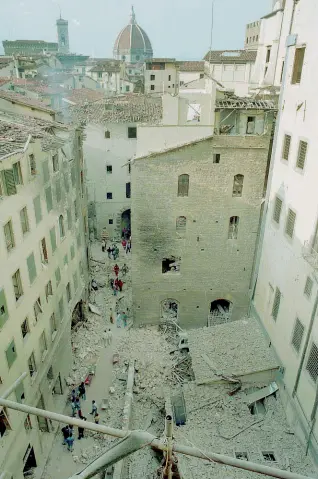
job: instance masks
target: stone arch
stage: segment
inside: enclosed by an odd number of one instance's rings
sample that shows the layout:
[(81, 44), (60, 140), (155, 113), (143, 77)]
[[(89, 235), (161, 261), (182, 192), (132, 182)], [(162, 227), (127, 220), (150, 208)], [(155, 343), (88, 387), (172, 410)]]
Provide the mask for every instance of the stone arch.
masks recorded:
[(71, 328), (73, 328), (79, 322), (84, 320), (84, 315), (83, 302), (81, 299), (75, 306), (72, 312), (72, 317)]
[(176, 322), (178, 322), (179, 314), (179, 302), (176, 300), (171, 298), (167, 298), (162, 301), (161, 300), (160, 309), (160, 317), (162, 321), (165, 320), (172, 320)]
[(130, 228), (131, 226), (131, 211), (130, 207), (126, 207), (128, 206), (124, 207), (123, 207), (117, 212), (115, 228), (114, 233), (114, 239), (120, 240), (122, 236), (122, 217), (125, 212), (128, 211), (130, 212)]
[(213, 326), (217, 324), (222, 324), (230, 321), (233, 307), (233, 303), (231, 301), (224, 299), (216, 299), (210, 303), (210, 311), (208, 317), (208, 326)]

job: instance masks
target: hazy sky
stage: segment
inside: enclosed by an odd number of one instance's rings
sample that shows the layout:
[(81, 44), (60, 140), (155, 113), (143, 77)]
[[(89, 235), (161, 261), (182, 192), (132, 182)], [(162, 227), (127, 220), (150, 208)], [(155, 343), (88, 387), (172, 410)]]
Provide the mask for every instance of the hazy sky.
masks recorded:
[[(137, 22), (148, 34), (152, 43), (154, 55), (158, 57), (167, 56), (182, 59), (201, 59), (209, 48), (211, 23), (211, 0), (124, 0), (0, 0), (0, 39), (36, 39), (56, 42), (56, 31), (55, 22), (59, 15), (59, 4), (62, 11), (62, 17), (69, 20), (70, 47), (72, 52), (88, 54), (98, 57), (111, 57), (114, 42), (118, 33), (129, 21), (131, 3), (134, 4)], [(260, 18), (271, 11), (272, 0), (215, 0), (214, 9), (213, 49), (238, 49), (243, 47), (244, 39), (245, 25)], [(0, 53), (4, 53), (0, 44)]]

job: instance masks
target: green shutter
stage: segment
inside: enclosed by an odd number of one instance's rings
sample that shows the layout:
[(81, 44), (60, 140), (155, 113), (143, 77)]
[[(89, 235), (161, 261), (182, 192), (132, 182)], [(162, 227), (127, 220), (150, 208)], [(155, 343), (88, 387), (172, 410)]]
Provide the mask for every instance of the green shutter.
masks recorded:
[(8, 318), (8, 312), (5, 294), (4, 289), (0, 289), (0, 328), (2, 328)]
[(72, 218), (71, 209), (69, 208), (67, 209), (67, 213), (68, 229), (70, 230), (72, 227)]
[(46, 198), (47, 210), (49, 213), (53, 208), (53, 203), (52, 192), (51, 187), (47, 187), (45, 191)]
[(79, 248), (81, 245), (81, 236), (79, 233), (77, 236), (77, 247)]
[(74, 188), (76, 181), (76, 176), (75, 165), (73, 165), (71, 169), (71, 177), (72, 185)]
[(59, 302), (59, 309), (60, 321), (62, 321), (64, 317), (64, 300), (63, 296), (62, 296)]
[(38, 224), (42, 219), (41, 202), (40, 196), (38, 196), (33, 200), (35, 213), (36, 224)]
[(56, 182), (56, 199), (58, 203), (61, 201), (62, 194), (61, 190), (61, 186), (60, 179), (57, 179)]
[(10, 368), (14, 362), (17, 356), (15, 344), (14, 339), (10, 344), (6, 351), (6, 356), (9, 369)]
[(46, 183), (48, 182), (50, 178), (49, 169), (48, 160), (44, 161), (42, 166), (43, 172), (43, 177), (44, 183)]
[(78, 280), (77, 273), (76, 271), (73, 275), (74, 289), (74, 295), (77, 290), (78, 288)]
[(55, 271), (55, 275), (57, 286), (60, 283), (61, 279), (61, 277), (60, 268), (58, 267)]
[(69, 184), (68, 173), (64, 173), (64, 181), (65, 189), (68, 193), (69, 191)]
[(71, 246), (70, 252), (71, 250), (71, 258), (72, 260), (75, 256), (75, 248), (73, 243)]
[(50, 236), (52, 251), (54, 253), (56, 249), (57, 244), (56, 243), (56, 235), (55, 228), (54, 226), (51, 230), (50, 228)]
[(4, 181), (7, 195), (13, 195), (17, 193), (16, 184), (15, 184), (13, 168), (8, 170), (4, 170), (3, 172), (4, 176)]
[(37, 275), (35, 262), (34, 253), (32, 253), (27, 259), (27, 263), (29, 275), (30, 284), (32, 284), (34, 281)]
[(64, 265), (68, 265), (68, 256), (67, 253), (64, 257)]

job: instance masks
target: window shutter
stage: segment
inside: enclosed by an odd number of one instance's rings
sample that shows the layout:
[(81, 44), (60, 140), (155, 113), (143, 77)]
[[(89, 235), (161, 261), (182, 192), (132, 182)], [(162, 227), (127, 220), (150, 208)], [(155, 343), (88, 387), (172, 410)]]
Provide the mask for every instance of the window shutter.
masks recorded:
[(76, 182), (76, 178), (75, 165), (73, 165), (71, 169), (71, 178), (72, 186), (74, 187)]
[(6, 351), (6, 356), (9, 369), (10, 368), (14, 362), (17, 356), (15, 344), (14, 339), (10, 344)]
[(298, 153), (297, 157), (297, 161), (296, 166), (301, 169), (304, 169), (305, 162), (306, 158), (307, 148), (307, 142), (301, 140), (299, 143)]
[(56, 235), (55, 228), (54, 226), (51, 230), (50, 228), (50, 238), (52, 250), (53, 254), (56, 249)]
[(72, 220), (71, 209), (69, 208), (67, 209), (67, 213), (68, 229), (70, 230), (72, 227)]
[(29, 275), (30, 284), (32, 284), (34, 281), (37, 275), (35, 262), (34, 253), (32, 253), (27, 259), (27, 263)]
[(53, 208), (53, 204), (52, 191), (51, 186), (47, 188), (46, 188), (45, 192), (46, 198), (47, 211), (50, 212)]
[(276, 288), (274, 300), (272, 310), (272, 316), (276, 322), (277, 319), (280, 305), (281, 296), (281, 293), (279, 289), (277, 288)]
[(55, 271), (55, 276), (57, 285), (59, 285), (60, 281), (61, 281), (61, 277), (60, 268), (58, 267)]
[(4, 289), (0, 289), (0, 330), (8, 319), (8, 312), (5, 294)]
[(283, 152), (282, 158), (287, 161), (288, 161), (290, 148), (291, 140), (291, 136), (289, 135), (285, 135), (284, 139)]
[(75, 250), (74, 243), (71, 247), (70, 252), (71, 250), (71, 259), (74, 259), (75, 255)]
[(15, 184), (13, 168), (8, 170), (4, 170), (3, 172), (4, 176), (4, 180), (6, 188), (7, 195), (13, 195), (17, 193), (16, 184)]
[(307, 277), (307, 278), (304, 290), (304, 294), (309, 298), (311, 296), (313, 285), (313, 280), (309, 277)]
[(38, 196), (33, 200), (35, 212), (36, 224), (38, 224), (42, 219), (41, 202), (40, 196)]
[(296, 351), (297, 352), (299, 352), (303, 336), (304, 332), (304, 327), (300, 320), (297, 317), (296, 319), (295, 326), (294, 328), (292, 340), (292, 344)]
[(285, 232), (291, 239), (293, 236), (294, 230), (296, 217), (296, 213), (290, 209), (288, 211), (287, 221), (286, 222)]
[(318, 349), (315, 343), (313, 343), (310, 351), (306, 367), (307, 370), (312, 379), (316, 382), (318, 375)]
[(45, 162), (44, 160), (42, 167), (43, 173), (43, 177), (44, 183), (46, 183), (48, 182), (50, 178), (49, 169), (48, 160), (46, 160)]
[(273, 214), (273, 218), (276, 223), (279, 223), (280, 219), (281, 212), (282, 208), (282, 200), (278, 197), (276, 197), (275, 201), (275, 205)]

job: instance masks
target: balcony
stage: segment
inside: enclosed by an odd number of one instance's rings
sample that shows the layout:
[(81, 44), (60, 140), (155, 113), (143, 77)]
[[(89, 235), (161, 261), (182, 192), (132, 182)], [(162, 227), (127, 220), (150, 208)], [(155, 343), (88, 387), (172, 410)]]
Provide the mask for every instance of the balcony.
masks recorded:
[(313, 268), (318, 269), (318, 251), (315, 250), (312, 246), (310, 241), (305, 241), (302, 249), (302, 253), (304, 258)]

